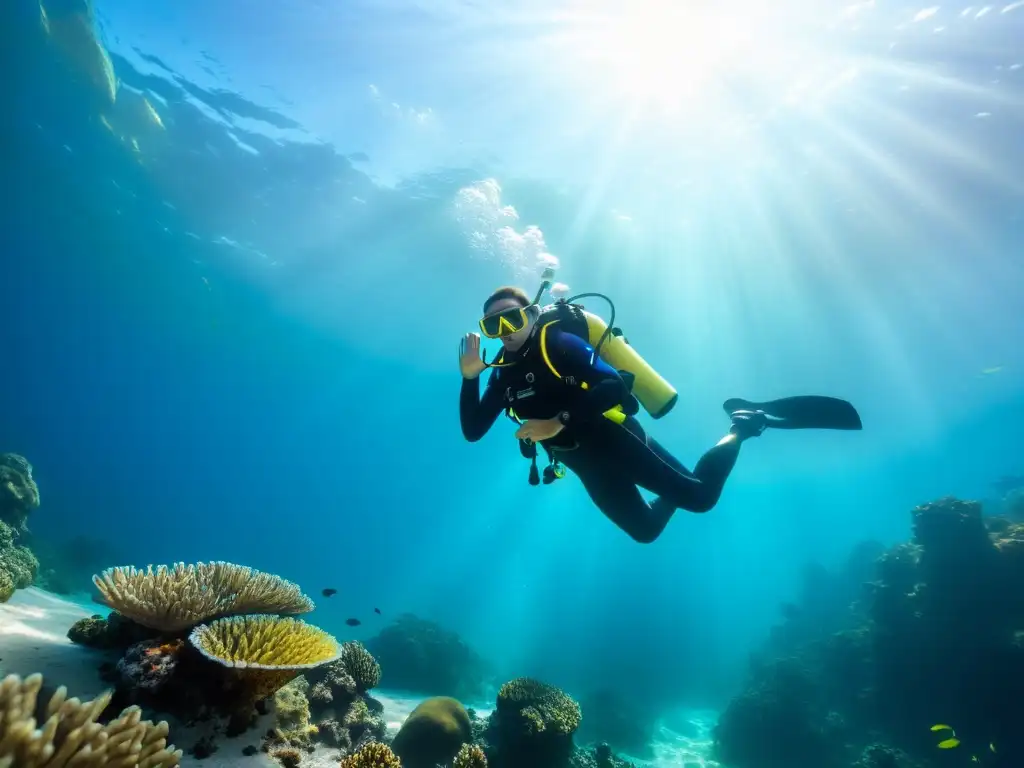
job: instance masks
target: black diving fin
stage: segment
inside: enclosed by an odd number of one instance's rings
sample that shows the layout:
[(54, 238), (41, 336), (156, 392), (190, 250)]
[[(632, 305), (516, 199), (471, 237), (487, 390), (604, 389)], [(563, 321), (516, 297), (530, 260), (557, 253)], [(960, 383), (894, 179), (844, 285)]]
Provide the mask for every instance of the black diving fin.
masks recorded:
[(736, 398), (728, 399), (723, 405), (724, 410), (730, 414), (739, 410), (763, 411), (768, 418), (768, 427), (779, 429), (809, 429), (862, 430), (862, 424), (860, 416), (852, 404), (847, 401), (827, 396), (812, 395), (781, 398), (773, 401), (757, 402)]

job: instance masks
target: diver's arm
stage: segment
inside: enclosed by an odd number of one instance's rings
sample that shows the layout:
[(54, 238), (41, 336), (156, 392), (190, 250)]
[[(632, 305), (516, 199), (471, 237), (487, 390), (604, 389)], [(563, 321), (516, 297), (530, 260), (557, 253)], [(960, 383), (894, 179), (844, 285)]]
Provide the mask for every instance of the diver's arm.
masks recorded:
[(463, 378), (460, 396), (460, 421), (463, 434), (467, 441), (475, 442), (481, 439), (489, 430), (503, 409), (503, 403), (499, 387), (494, 386), (494, 376), (487, 383), (482, 399), (479, 392), (479, 377)]
[(568, 333), (560, 333), (558, 341), (562, 360), (560, 373), (564, 376), (571, 376), (578, 382), (587, 384), (587, 388), (581, 391), (571, 409), (569, 415), (573, 424), (584, 423), (596, 419), (614, 407), (627, 404), (631, 395), (624, 381), (615, 370), (594, 354), (592, 347), (579, 337)]

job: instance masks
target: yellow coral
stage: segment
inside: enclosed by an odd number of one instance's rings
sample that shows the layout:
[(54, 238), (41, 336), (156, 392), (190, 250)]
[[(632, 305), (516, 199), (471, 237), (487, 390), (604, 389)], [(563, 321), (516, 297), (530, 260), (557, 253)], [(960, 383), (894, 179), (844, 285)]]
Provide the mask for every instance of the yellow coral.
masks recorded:
[(401, 762), (388, 746), (377, 742), (373, 742), (367, 745), (354, 754), (343, 759), (340, 764), (340, 768), (401, 768)]
[(340, 649), (334, 637), (319, 628), (296, 619), (265, 616), (241, 616), (222, 619), (195, 628), (188, 639), (206, 658), (231, 669), (248, 679), (257, 699), (273, 693), (303, 670), (329, 663), (339, 657)]
[(226, 562), (191, 564), (178, 563), (172, 566), (149, 566), (144, 570), (129, 566), (111, 568), (92, 578), (104, 603), (119, 613), (144, 626), (164, 632), (180, 631), (218, 617), (260, 613), (273, 614), (296, 614), (311, 611), (314, 606), (312, 600), (303, 594), (297, 585), (274, 575)]
[(357, 641), (344, 642), (341, 651), (341, 661), (349, 675), (353, 678), (359, 691), (364, 692), (375, 687), (379, 684), (381, 676), (381, 669), (379, 664), (365, 647)]
[(499, 690), (497, 704), (499, 715), (515, 715), (519, 716), (525, 729), (531, 733), (550, 732), (565, 735), (573, 734), (581, 722), (581, 711), (578, 703), (558, 688), (534, 679), (522, 677), (505, 683)]
[(309, 669), (328, 663), (339, 657), (340, 648), (334, 637), (321, 629), (297, 619), (272, 616), (249, 615), (225, 618), (195, 628), (190, 635), (190, 641), (204, 656), (225, 666), (238, 669)]
[(171, 768), (178, 766), (183, 752), (167, 746), (168, 725), (165, 721), (155, 725), (142, 719), (138, 706), (125, 709), (118, 718), (104, 725), (96, 721), (110, 701), (111, 693), (105, 693), (93, 701), (81, 702), (77, 699), (67, 699), (67, 691), (63, 686), (56, 691), (45, 710), (46, 722), (39, 728), (34, 717), (38, 695), (42, 685), (42, 675), (35, 674), (24, 679), (12, 674), (0, 682), (0, 768), (44, 768), (48, 766), (74, 765), (78, 768)]
[(486, 756), (482, 748), (474, 744), (463, 744), (456, 756), (453, 763), (453, 768), (488, 768)]

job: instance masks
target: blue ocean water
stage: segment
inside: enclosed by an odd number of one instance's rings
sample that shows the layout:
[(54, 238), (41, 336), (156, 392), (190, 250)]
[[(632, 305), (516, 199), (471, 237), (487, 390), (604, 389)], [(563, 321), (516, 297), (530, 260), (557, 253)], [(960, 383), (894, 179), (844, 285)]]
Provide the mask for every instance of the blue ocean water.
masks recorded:
[[(1021, 232), (1024, 7), (879, 4), (730, 4), (687, 11), (643, 4), (645, 17), (605, 4), (509, 2), (136, 2), (96, 0), (93, 32), (110, 56), (116, 98), (79, 37), (59, 26), (77, 4), (48, 2), (49, 33), (34, 0), (4, 4), (4, 202), (0, 206), (1, 448), (30, 457), (44, 501), (31, 523), (36, 537), (101, 539), (114, 565), (228, 560), (282, 575), (310, 592), (337, 588), (308, 618), (342, 639), (368, 640), (393, 616), (410, 611), (455, 631), (507, 676), (534, 675), (575, 692), (600, 679), (664, 706), (720, 707), (736, 693), (749, 657), (796, 593), (807, 562), (835, 566), (866, 538), (889, 544), (908, 538), (911, 507), (945, 495), (987, 499), (995, 477), (1019, 470), (1024, 411)], [(534, 489), (507, 423), (472, 445), (459, 432), (457, 341), (475, 328), (483, 298), (504, 282), (534, 290), (549, 253), (570, 290), (608, 292), (631, 344), (680, 390), (679, 405), (650, 431), (689, 466), (729, 428), (721, 401), (819, 392), (851, 400), (864, 419), (864, 432), (770, 432), (745, 447), (720, 503), (706, 516), (680, 512), (655, 544), (638, 545), (600, 515), (574, 479)], [(651, 42), (659, 27), (678, 24), (675, 46)], [(647, 29), (647, 44), (628, 40), (632, 23)]]

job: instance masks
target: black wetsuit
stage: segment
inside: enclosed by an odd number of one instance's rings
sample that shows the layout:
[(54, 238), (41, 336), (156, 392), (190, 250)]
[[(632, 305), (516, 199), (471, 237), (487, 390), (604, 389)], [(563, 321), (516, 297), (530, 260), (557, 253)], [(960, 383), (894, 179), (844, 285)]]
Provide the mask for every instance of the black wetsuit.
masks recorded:
[[(739, 452), (739, 439), (724, 440), (705, 454), (692, 473), (651, 437), (632, 416), (639, 408), (621, 376), (599, 358), (593, 358), (593, 349), (578, 336), (549, 327), (545, 345), (559, 379), (542, 358), (537, 334), (517, 353), (506, 353), (503, 361), (514, 365), (494, 369), (481, 399), (478, 379), (463, 379), (460, 401), (460, 417), (463, 434), (469, 442), (483, 438), (502, 411), (511, 409), (520, 420), (553, 418), (564, 410), (569, 414), (568, 426), (554, 438), (543, 442), (544, 447), (579, 476), (592, 500), (608, 518), (638, 542), (653, 542), (660, 534), (677, 508), (704, 513), (716, 504)], [(619, 405), (630, 415), (619, 425), (602, 414)], [(644, 500), (637, 485), (659, 496), (650, 505)]]

